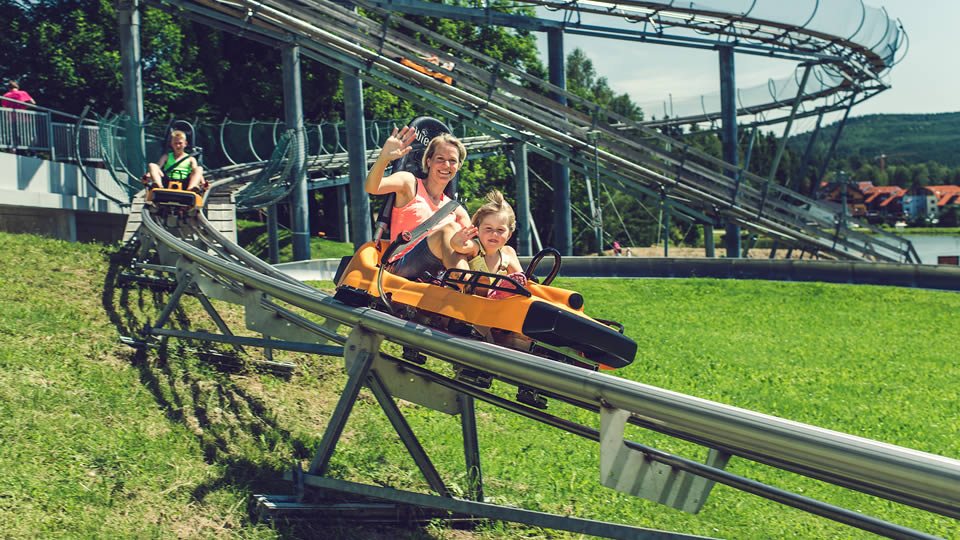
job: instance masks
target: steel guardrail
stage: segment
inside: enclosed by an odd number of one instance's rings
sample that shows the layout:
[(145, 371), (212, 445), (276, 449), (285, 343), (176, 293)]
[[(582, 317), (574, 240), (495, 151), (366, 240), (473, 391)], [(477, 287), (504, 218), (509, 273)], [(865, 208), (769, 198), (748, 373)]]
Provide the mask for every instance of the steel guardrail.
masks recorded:
[(197, 264), (213, 275), (221, 275), (294, 306), (351, 327), (360, 326), (398, 344), (409, 346), (445, 361), (466, 365), (595, 407), (628, 411), (634, 424), (746, 458), (954, 518), (960, 518), (960, 464), (957, 460), (796, 422), (666, 390), (601, 373), (590, 371), (493, 345), (451, 335), (368, 308), (352, 308), (324, 293), (210, 254), (176, 237), (155, 221), (148, 211), (143, 217), (143, 228), (172, 252)]

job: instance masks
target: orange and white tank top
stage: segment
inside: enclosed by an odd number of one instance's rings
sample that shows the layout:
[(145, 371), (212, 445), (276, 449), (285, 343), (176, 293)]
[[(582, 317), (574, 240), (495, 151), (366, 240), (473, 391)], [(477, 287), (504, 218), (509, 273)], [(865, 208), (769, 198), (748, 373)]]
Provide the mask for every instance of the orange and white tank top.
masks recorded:
[[(392, 210), (390, 228), (392, 241), (403, 231), (413, 231), (418, 225), (426, 220), (438, 211), (440, 207), (451, 199), (443, 194), (439, 205), (434, 204), (428, 195), (421, 179), (417, 178), (417, 190), (413, 199), (406, 205), (402, 207), (396, 207)], [(421, 238), (441, 227), (456, 220), (456, 214), (453, 212), (437, 222), (433, 228), (423, 234)], [(394, 255), (395, 260), (415, 246), (419, 237), (410, 243), (400, 252)]]

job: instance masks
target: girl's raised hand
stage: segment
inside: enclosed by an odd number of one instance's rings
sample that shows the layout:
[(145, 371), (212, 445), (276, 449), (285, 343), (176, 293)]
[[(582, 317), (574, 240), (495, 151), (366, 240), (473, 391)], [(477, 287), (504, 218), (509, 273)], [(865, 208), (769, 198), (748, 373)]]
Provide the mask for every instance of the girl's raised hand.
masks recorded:
[(453, 250), (462, 254), (471, 254), (474, 249), (473, 237), (474, 239), (478, 233), (478, 228), (472, 224), (457, 231), (451, 238), (450, 243)]

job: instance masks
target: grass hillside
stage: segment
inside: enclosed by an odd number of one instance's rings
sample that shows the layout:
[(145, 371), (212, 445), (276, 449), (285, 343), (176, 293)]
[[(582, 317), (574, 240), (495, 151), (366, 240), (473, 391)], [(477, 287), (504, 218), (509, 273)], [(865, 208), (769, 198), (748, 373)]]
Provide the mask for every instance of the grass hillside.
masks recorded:
[[(341, 359), (286, 353), (277, 356), (298, 366), (294, 375), (284, 378), (255, 370), (256, 352), (227, 364), (210, 361), (198, 349), (206, 346), (165, 339), (143, 352), (119, 344), (120, 335), (133, 336), (164, 307), (166, 293), (117, 287), (116, 248), (0, 233), (0, 498), (3, 537), (272, 538), (574, 538), (578, 536), (496, 523), (472, 532), (447, 529), (438, 524), (423, 528), (351, 527), (334, 523), (262, 523), (251, 517), (251, 495), (292, 493), (282, 476), (294, 463), (310, 461), (345, 381)], [(582, 291), (589, 314), (622, 322), (640, 347), (635, 363), (615, 373), (632, 380), (828, 428), (960, 459), (960, 365), (953, 347), (960, 294), (869, 286), (710, 280), (558, 280), (558, 285)], [(689, 515), (600, 487), (597, 445), (477, 403), (486, 495), (527, 508), (721, 538), (871, 538), (875, 536), (718, 485), (699, 515)], [(364, 391), (332, 460), (329, 474), (337, 478), (426, 492), (426, 485), (369, 392)], [(957, 522), (734, 458), (728, 471), (943, 537), (957, 537)], [(444, 478), (455, 492), (465, 481), (459, 422), (445, 415), (402, 402), (402, 410)], [(627, 436), (644, 444), (702, 461), (702, 448), (630, 426)], [(215, 326), (193, 298), (172, 316), (172, 327), (215, 331)], [(553, 402), (550, 411), (596, 427), (596, 417)], [(216, 307), (234, 330), (242, 330), (242, 312), (215, 301)], [(493, 388), (508, 397), (510, 388), (497, 384)]]
[[(960, 112), (931, 114), (881, 114), (850, 118), (846, 123), (836, 149), (836, 155), (842, 157), (858, 155), (869, 161), (882, 154), (889, 156), (887, 164), (936, 162), (951, 168), (960, 166), (960, 154), (956, 150), (960, 145)], [(823, 128), (814, 146), (816, 154), (825, 155), (838, 127), (838, 123)], [(803, 153), (811, 134), (805, 133), (790, 138), (790, 145), (797, 152)]]

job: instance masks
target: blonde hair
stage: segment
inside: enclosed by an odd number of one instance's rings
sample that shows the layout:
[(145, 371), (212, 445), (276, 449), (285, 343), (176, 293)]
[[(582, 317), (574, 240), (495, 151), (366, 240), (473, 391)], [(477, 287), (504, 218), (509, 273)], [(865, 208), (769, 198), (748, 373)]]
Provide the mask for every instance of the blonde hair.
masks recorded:
[(187, 138), (187, 137), (185, 132), (181, 130), (175, 130), (171, 132), (170, 137), (170, 141), (172, 142), (173, 140), (183, 138), (186, 142)]
[(515, 231), (516, 225), (516, 220), (515, 213), (510, 204), (504, 198), (503, 194), (498, 190), (494, 189), (485, 196), (485, 202), (474, 214), (472, 218), (473, 225), (479, 226), (486, 217), (496, 214), (500, 214), (505, 217), (511, 234)]
[(447, 133), (443, 133), (431, 139), (428, 144), (421, 160), (421, 163), (424, 173), (430, 172), (427, 163), (434, 156), (440, 144), (449, 144), (453, 145), (457, 148), (459, 155), (459, 165), (463, 163), (467, 154), (466, 148), (460, 140), (451, 134)]

